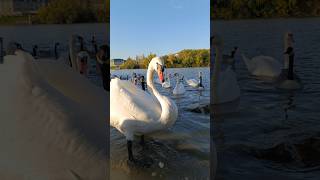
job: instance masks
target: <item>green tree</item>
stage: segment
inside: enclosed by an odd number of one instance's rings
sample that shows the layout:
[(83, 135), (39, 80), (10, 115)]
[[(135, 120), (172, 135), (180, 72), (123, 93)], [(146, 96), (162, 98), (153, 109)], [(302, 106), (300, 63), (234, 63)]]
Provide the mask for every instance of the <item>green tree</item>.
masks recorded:
[(101, 8), (97, 8), (92, 5), (91, 1), (85, 0), (52, 0), (48, 6), (43, 7), (38, 10), (38, 13), (36, 18), (38, 22), (43, 23), (58, 24), (73, 23), (90, 22), (94, 22), (101, 21), (106, 22), (108, 17), (106, 9), (110, 9), (106, 3), (106, 6)]
[(126, 63), (124, 63), (119, 67), (122, 69), (138, 69), (139, 67), (138, 63), (136, 63), (138, 62), (134, 60), (129, 57), (125, 62)]

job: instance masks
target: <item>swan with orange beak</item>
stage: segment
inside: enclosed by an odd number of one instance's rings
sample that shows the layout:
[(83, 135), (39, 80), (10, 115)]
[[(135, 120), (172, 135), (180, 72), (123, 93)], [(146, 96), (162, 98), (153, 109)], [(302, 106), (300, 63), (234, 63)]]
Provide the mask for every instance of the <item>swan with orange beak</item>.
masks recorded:
[(128, 159), (132, 162), (136, 162), (133, 155), (132, 148), (132, 142), (134, 138), (134, 135), (141, 135), (142, 145), (144, 141), (143, 135), (154, 132), (168, 129), (173, 126), (177, 119), (178, 115), (178, 109), (175, 102), (168, 97), (160, 94), (154, 85), (154, 74), (156, 72), (161, 82), (164, 82), (164, 63), (162, 59), (158, 57), (154, 57), (149, 63), (147, 73), (147, 82), (149, 93), (145, 92), (128, 81), (122, 80), (115, 78), (111, 80), (110, 85), (110, 125), (114, 127), (126, 137), (128, 150)]

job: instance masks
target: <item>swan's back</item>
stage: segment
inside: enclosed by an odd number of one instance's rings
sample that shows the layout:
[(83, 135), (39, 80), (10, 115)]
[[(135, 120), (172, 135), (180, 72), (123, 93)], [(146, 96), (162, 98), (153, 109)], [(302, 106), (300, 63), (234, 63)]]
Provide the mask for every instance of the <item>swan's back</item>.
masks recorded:
[(173, 91), (173, 94), (177, 95), (184, 94), (185, 93), (185, 89), (183, 83), (181, 82), (177, 82), (177, 83)]
[[(6, 85), (1, 90), (1, 99), (5, 106), (0, 112), (2, 118), (0, 128), (3, 133), (0, 137), (1, 142), (3, 146), (0, 156), (1, 162), (0, 179), (100, 179), (106, 176), (106, 139), (106, 112), (94, 111), (68, 97), (63, 91), (59, 91), (54, 84), (50, 84), (37, 67), (37, 62), (32, 59), (29, 55), (22, 53), (16, 56), (6, 56), (3, 69), (0, 68), (1, 79), (1, 84)], [(98, 106), (93, 101), (92, 107)], [(107, 98), (107, 93), (105, 96), (99, 98)], [(90, 87), (94, 88), (92, 84)]]
[(123, 120), (135, 120), (147, 122), (154, 121), (158, 121), (161, 115), (161, 107), (157, 99), (152, 95), (135, 86), (134, 84), (128, 81), (117, 79), (119, 78), (113, 78), (110, 83), (110, 101), (111, 125), (115, 127), (119, 126)]
[(198, 85), (198, 81), (194, 79), (188, 79), (187, 81), (188, 85), (192, 86), (193, 87), (197, 87)]
[(250, 62), (251, 64), (252, 70), (251, 74), (257, 76), (276, 77), (280, 75), (281, 71), (281, 64), (275, 59), (269, 56), (257, 56), (253, 58), (252, 58)]

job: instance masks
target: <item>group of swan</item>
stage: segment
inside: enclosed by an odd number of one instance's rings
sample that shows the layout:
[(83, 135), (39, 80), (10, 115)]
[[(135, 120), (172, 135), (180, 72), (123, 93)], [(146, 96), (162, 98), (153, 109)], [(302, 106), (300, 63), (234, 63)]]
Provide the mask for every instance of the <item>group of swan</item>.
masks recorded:
[(267, 56), (262, 55), (254, 57), (251, 59), (247, 58), (243, 53), (242, 57), (250, 74), (260, 77), (268, 77), (277, 79), (277, 87), (283, 89), (292, 89), (292, 90), (301, 88), (301, 85), (298, 78), (297, 77), (294, 81), (293, 79), (288, 79), (289, 59), (290, 56), (288, 51), (288, 47), (293, 47), (294, 40), (291, 32), (286, 32), (284, 38), (284, 63), (283, 67), (282, 64), (274, 58), (273, 57)]
[(178, 116), (178, 109), (174, 101), (167, 97), (160, 94), (158, 90), (154, 87), (153, 77), (156, 71), (161, 82), (164, 81), (163, 73), (164, 69), (164, 61), (158, 57), (154, 57), (149, 63), (147, 73), (147, 83), (150, 94), (137, 87), (128, 81), (117, 79), (119, 78), (112, 79), (110, 83), (110, 125), (114, 127), (126, 137), (128, 149), (128, 156), (130, 161), (135, 161), (132, 151), (132, 142), (134, 139), (134, 135), (142, 135), (169, 128), (173, 126)]
[(107, 175), (107, 133), (108, 122), (109, 96), (107, 92), (91, 83), (88, 79), (82, 76), (71, 68), (55, 60), (46, 59), (36, 60), (29, 54), (20, 50), (16, 50), (12, 54), (4, 57), (4, 63), (0, 65), (0, 83), (3, 85), (0, 90), (1, 107), (0, 112), (1, 117), (0, 126), (2, 134), (0, 137), (2, 143), (0, 157), (0, 179), (21, 180), (30, 179), (104, 179)]
[[(215, 35), (212, 39), (212, 45), (216, 50), (216, 54), (214, 68), (214, 75), (212, 80), (213, 88), (213, 104), (220, 104), (233, 101), (240, 97), (240, 90), (235, 73), (229, 65), (226, 70), (222, 71), (221, 63), (230, 64), (231, 57), (227, 58), (222, 55), (223, 49), (223, 42), (220, 36)], [(260, 55), (252, 58), (252, 59), (247, 58), (243, 53), (242, 57), (248, 70), (252, 75), (260, 77), (266, 77), (275, 78), (277, 83), (277, 87), (283, 89), (288, 89), (292, 90), (302, 88), (298, 78), (294, 79), (288, 79), (287, 74), (288, 64), (288, 60), (290, 56), (288, 51), (284, 53), (284, 66), (285, 70), (282, 69), (283, 66), (275, 59), (273, 57)], [(287, 51), (287, 47), (292, 47), (294, 42), (292, 33), (285, 33), (285, 51)], [(227, 62), (226, 59), (229, 59)]]
[[(174, 76), (176, 79), (176, 84), (173, 90), (173, 94), (176, 95), (180, 95), (184, 94), (186, 90), (185, 89), (183, 82), (184, 77), (182, 76), (181, 78), (180, 74), (177, 74), (177, 72)], [(197, 81), (196, 79), (190, 79), (186, 80), (187, 84), (192, 87), (194, 88), (198, 88), (199, 90), (203, 90), (204, 88), (202, 84), (202, 74), (203, 73), (199, 72), (199, 79), (201, 80)], [(165, 88), (170, 88), (171, 86), (171, 80), (170, 75), (167, 75), (166, 80), (166, 81), (162, 83), (162, 87)]]
[[(175, 95), (180, 95), (184, 94), (186, 90), (185, 89), (183, 82), (184, 77), (180, 77), (180, 75), (176, 73), (174, 76), (175, 76), (176, 80), (176, 84), (174, 88), (172, 93)], [(199, 72), (199, 79), (201, 80), (197, 81), (196, 79), (190, 79), (186, 80), (187, 84), (192, 87), (194, 88), (198, 88), (199, 90), (203, 90), (204, 88), (202, 84), (202, 74), (203, 73)], [(170, 75), (167, 75), (166, 80), (166, 81), (162, 83), (162, 87), (165, 88), (170, 88), (171, 86), (171, 80)]]

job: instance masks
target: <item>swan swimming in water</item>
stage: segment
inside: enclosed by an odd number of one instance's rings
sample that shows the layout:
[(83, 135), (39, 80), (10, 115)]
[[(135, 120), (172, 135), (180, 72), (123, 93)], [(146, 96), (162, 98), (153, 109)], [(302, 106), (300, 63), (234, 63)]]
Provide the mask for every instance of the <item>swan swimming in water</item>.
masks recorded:
[(128, 81), (123, 81), (116, 78), (111, 80), (110, 85), (110, 125), (114, 127), (126, 137), (128, 149), (128, 156), (129, 160), (135, 162), (135, 160), (132, 151), (132, 142), (134, 138), (134, 135), (143, 135), (157, 131), (164, 130), (173, 126), (178, 116), (178, 109), (174, 101), (167, 97), (160, 94), (154, 85), (153, 80), (154, 73), (157, 72), (160, 81), (164, 81), (163, 75), (164, 67), (164, 61), (158, 57), (154, 57), (149, 63), (147, 73), (147, 83), (150, 94), (138, 88)]
[(162, 87), (165, 88), (170, 88), (171, 86), (171, 81), (170, 83), (171, 78), (170, 80), (170, 75), (166, 74), (166, 76), (165, 80), (166, 78), (165, 82), (162, 83)]
[[(293, 59), (294, 55), (292, 54), (293, 50), (289, 52), (286, 51), (288, 51), (288, 47), (293, 47), (294, 40), (291, 32), (286, 32), (284, 38), (284, 47), (285, 51), (284, 56), (284, 65), (282, 66), (280, 62), (279, 62), (275, 59), (269, 56), (257, 56), (251, 59), (249, 59), (244, 55), (242, 54), (243, 59), (246, 65), (248, 70), (251, 74), (256, 76), (267, 77), (276, 78), (276, 86), (281, 89), (299, 89), (303, 86), (300, 85), (299, 78), (294, 79), (288, 79), (289, 67), (289, 60), (290, 56)], [(293, 66), (291, 69), (292, 73), (292, 76), (298, 77), (297, 76), (293, 74)], [(284, 69), (281, 68), (284, 67)], [(293, 64), (293, 60), (292, 61)]]
[[(279, 62), (275, 59), (273, 57), (260, 55), (260, 56), (253, 57), (252, 59), (247, 58), (243, 53), (242, 56), (248, 70), (252, 75), (266, 77), (277, 78), (279, 77), (282, 71), (282, 67), (283, 67), (280, 62)], [(292, 46), (294, 40), (292, 35), (293, 34), (289, 32), (285, 34), (284, 42), (285, 50), (286, 51), (288, 47)], [(288, 69), (288, 64), (289, 66), (288, 60), (288, 55), (285, 55), (284, 60), (284, 69)]]
[(198, 81), (195, 79), (190, 79), (186, 80), (187, 84), (192, 87), (197, 88), (200, 90), (203, 90), (204, 88), (202, 81), (202, 72), (199, 72), (199, 76), (198, 74), (199, 79)]
[(267, 56), (262, 55), (254, 57), (251, 59), (247, 58), (243, 53), (242, 56), (248, 70), (252, 75), (257, 76), (268, 77), (275, 78), (279, 76), (281, 72), (281, 64), (275, 59), (273, 57)]
[[(300, 83), (300, 79), (293, 73), (293, 67), (289, 67), (289, 69), (286, 73), (286, 71), (284, 71), (283, 76), (280, 76), (277, 81), (277, 88), (281, 89), (294, 90), (299, 89), (302, 87)], [(288, 54), (289, 54), (289, 60), (291, 61), (293, 61), (288, 64), (292, 64), (288, 66), (293, 66), (294, 53), (293, 52), (293, 48), (289, 47), (287, 52), (285, 53)]]
[(197, 85), (199, 85), (197, 80), (195, 79), (190, 79), (186, 80), (186, 81), (189, 86), (190, 86), (195, 88), (199, 86)]
[(212, 44), (213, 46), (216, 50), (216, 54), (213, 73), (214, 73), (212, 81), (213, 87), (213, 104), (220, 104), (230, 102), (235, 100), (239, 98), (240, 96), (240, 89), (237, 80), (235, 72), (231, 69), (230, 65), (226, 70), (222, 71), (221, 70), (221, 66), (223, 47), (223, 42), (222, 38), (218, 35), (214, 35), (212, 39)]
[(180, 78), (180, 77), (179, 73), (176, 77), (177, 77), (176, 80), (176, 85), (174, 89), (173, 90), (173, 94), (176, 95), (181, 95), (185, 93), (185, 90), (183, 82), (184, 77)]

